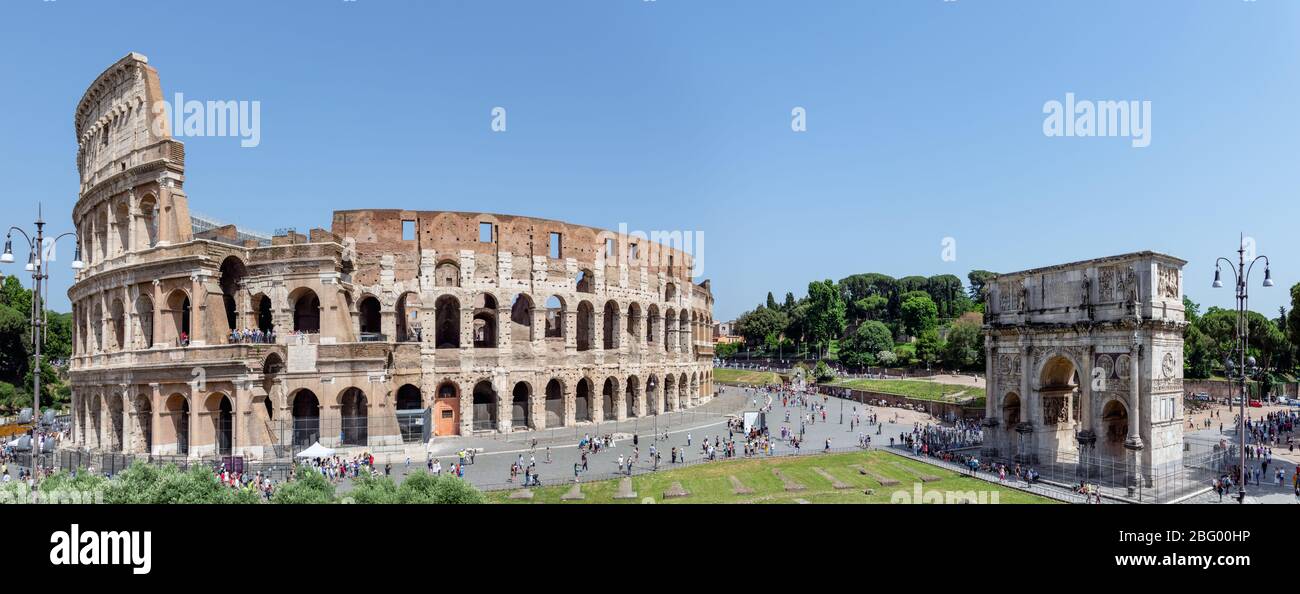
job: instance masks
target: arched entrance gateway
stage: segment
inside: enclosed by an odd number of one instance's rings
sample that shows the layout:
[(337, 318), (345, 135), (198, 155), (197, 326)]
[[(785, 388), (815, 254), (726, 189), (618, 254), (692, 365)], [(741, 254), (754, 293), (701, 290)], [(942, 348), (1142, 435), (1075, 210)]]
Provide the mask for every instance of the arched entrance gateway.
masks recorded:
[(341, 429), (340, 433), (341, 445), (354, 445), (363, 446), (368, 445), (368, 409), (366, 395), (360, 388), (351, 387), (341, 393), (339, 399), (341, 418)]
[(296, 449), (300, 449), (308, 447), (321, 439), (320, 412), (319, 401), (314, 393), (306, 389), (296, 392), (292, 399), (292, 417), (293, 431), (292, 442)]
[(433, 410), (435, 435), (441, 436), (460, 435), (460, 396), (458, 387), (453, 382), (444, 382), (438, 386)]
[(531, 387), (525, 382), (518, 382), (515, 386), (512, 392), (511, 413), (511, 423), (513, 427), (525, 427), (530, 429), (534, 428), (534, 425), (531, 413)]
[(1098, 481), (1104, 475), (1133, 489), (1182, 471), (1182, 365), (1184, 317), (1181, 287), (1183, 260), (1152, 252), (1140, 252), (1000, 275), (987, 283), (985, 331), (987, 393), (982, 454), (986, 458), (1027, 464), (1043, 472), (1061, 472), (1057, 479)]

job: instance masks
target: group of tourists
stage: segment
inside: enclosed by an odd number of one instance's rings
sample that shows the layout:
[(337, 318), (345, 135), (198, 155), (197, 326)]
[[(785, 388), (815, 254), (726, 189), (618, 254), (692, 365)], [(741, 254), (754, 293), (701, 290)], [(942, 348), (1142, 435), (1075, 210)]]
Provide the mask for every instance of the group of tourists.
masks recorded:
[[(250, 475), (242, 471), (237, 471), (227, 468), (225, 464), (219, 464), (214, 467), (214, 475), (221, 484), (229, 488), (250, 492), (256, 491), (266, 500), (270, 499), (274, 492), (275, 486), (269, 473), (265, 474), (260, 470)], [(292, 478), (294, 470), (290, 470), (290, 475)]]
[(228, 337), (229, 342), (233, 344), (274, 344), (276, 341), (276, 334), (273, 328), (263, 332), (260, 328), (245, 328), (243, 329), (232, 329)]

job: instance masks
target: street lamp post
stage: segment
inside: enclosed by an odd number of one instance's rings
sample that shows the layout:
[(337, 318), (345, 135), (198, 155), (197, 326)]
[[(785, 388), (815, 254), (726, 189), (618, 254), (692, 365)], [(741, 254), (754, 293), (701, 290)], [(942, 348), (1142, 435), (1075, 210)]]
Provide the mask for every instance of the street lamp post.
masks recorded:
[[(1220, 262), (1226, 262), (1235, 277), (1237, 314), (1236, 345), (1233, 352), (1225, 361), (1225, 369), (1230, 379), (1240, 379), (1241, 395), (1239, 422), (1239, 486), (1238, 501), (1243, 504), (1246, 494), (1246, 464), (1245, 460), (1246, 440), (1246, 430), (1245, 423), (1247, 402), (1246, 383), (1248, 377), (1258, 371), (1254, 357), (1247, 357), (1248, 343), (1248, 320), (1246, 316), (1248, 300), (1248, 279), (1255, 263), (1261, 260), (1265, 261), (1265, 277), (1261, 286), (1273, 287), (1269, 259), (1263, 255), (1253, 258), (1248, 265), (1245, 260), (1244, 236), (1237, 250), (1239, 257), (1235, 265), (1229, 259), (1221, 257), (1216, 260), (1216, 269), (1212, 288), (1222, 288)], [(1234, 356), (1239, 360), (1235, 366), (1232, 360)]]
[[(43, 228), (45, 224), (38, 204), (38, 216), (35, 222), (36, 229), (34, 237), (20, 228), (11, 226), (7, 233), (3, 254), (0, 254), (0, 263), (6, 264), (13, 263), (15, 259), (12, 250), (12, 233), (18, 231), (29, 244), (29, 258), (25, 270), (31, 273), (33, 281), (32, 298), (32, 307), (30, 313), (34, 351), (33, 376), (33, 400), (32, 425), (30, 438), (31, 448), (31, 466), (32, 478), (36, 477), (38, 440), (37, 435), (40, 413), (41, 363), (42, 349), (47, 326), (44, 302), (44, 292), (48, 290), (44, 283), (48, 278), (48, 272), (46, 268), (46, 245), (52, 247), (65, 236), (76, 236), (75, 232), (66, 232), (52, 239), (45, 238)], [(75, 256), (71, 266), (75, 271), (83, 268), (80, 251), (80, 243), (78, 240)]]

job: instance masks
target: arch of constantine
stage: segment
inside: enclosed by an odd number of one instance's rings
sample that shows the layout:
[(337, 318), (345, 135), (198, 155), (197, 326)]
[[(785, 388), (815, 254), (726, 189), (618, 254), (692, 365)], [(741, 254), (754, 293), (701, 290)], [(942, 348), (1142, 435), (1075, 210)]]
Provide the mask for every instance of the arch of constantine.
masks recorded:
[(708, 281), (694, 283), (692, 255), (639, 237), (543, 219), (480, 213), (366, 209), (334, 212), (331, 228), (264, 236), (190, 216), (184, 185), (185, 146), (167, 134), (167, 121), (149, 108), (163, 99), (159, 78), (144, 56), (132, 53), (96, 78), (78, 105), (76, 119), (81, 190), (73, 215), (86, 265), (69, 291), (74, 318), (74, 354), (70, 369), (75, 445), (89, 450), (156, 455), (278, 457), (318, 440), (326, 445), (372, 447), (460, 434), (530, 430), (651, 415), (697, 406), (712, 397), (712, 295)]
[(1076, 464), (1079, 476), (1098, 476), (1098, 466), (1126, 468), (1128, 483), (1180, 469), (1183, 455), (1183, 330), (1185, 326), (1181, 287), (1183, 260), (1153, 252), (1140, 252), (999, 275), (989, 284), (985, 331), (987, 374), (984, 456), (1027, 464)]

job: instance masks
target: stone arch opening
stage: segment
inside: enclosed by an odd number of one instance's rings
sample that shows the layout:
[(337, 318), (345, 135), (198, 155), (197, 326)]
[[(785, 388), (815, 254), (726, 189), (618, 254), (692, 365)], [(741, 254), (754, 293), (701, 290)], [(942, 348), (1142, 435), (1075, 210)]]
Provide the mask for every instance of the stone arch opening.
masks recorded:
[(460, 287), (460, 268), (455, 262), (449, 261), (443, 261), (436, 266), (435, 271), (435, 286), (442, 287)]
[(423, 400), (422, 393), (419, 387), (409, 383), (403, 385), (398, 389), (395, 400), (396, 410), (418, 410), (423, 409)]
[(563, 338), (564, 334), (564, 316), (566, 312), (566, 305), (563, 299), (558, 296), (552, 295), (546, 302), (546, 319), (545, 338)]
[(664, 294), (664, 302), (670, 302), (674, 301), (677, 297), (677, 289), (674, 283), (670, 282), (666, 284)]
[(488, 430), (496, 428), (497, 424), (498, 396), (490, 381), (483, 380), (477, 383), (473, 390), (473, 429), (478, 430)]
[(640, 382), (636, 375), (628, 377), (626, 382), (625, 401), (625, 414), (627, 418), (636, 418), (641, 405), (640, 401), (641, 387)]
[(257, 327), (264, 335), (271, 333), (274, 327), (274, 319), (271, 298), (264, 294), (259, 294), (254, 300), (254, 306), (256, 309), (256, 323)]
[(584, 300), (579, 303), (577, 311), (576, 346), (578, 351), (586, 351), (593, 349), (593, 339), (594, 323), (595, 319), (594, 308), (590, 302)]
[(342, 445), (368, 445), (368, 402), (365, 394), (361, 389), (354, 387), (349, 387), (340, 394), (339, 401), (341, 416), (341, 427), (340, 436)]
[(188, 294), (179, 289), (172, 292), (168, 299), (168, 308), (171, 315), (172, 328), (177, 346), (188, 346), (191, 336), (191, 304)]
[(590, 379), (584, 377), (579, 380), (576, 387), (575, 404), (575, 421), (580, 422), (593, 421), (592, 408), (592, 383)]
[(473, 348), (497, 348), (497, 323), (498, 311), (496, 298), (488, 293), (481, 293), (476, 296), (473, 311)]
[(139, 204), (140, 217), (144, 233), (142, 234), (143, 244), (139, 248), (144, 249), (152, 248), (157, 245), (158, 239), (157, 210), (158, 210), (156, 198), (151, 194), (147, 194), (141, 200)]
[(1002, 412), (1002, 419), (1004, 427), (1010, 429), (1020, 423), (1020, 410), (1021, 404), (1019, 396), (1015, 393), (1008, 393), (1003, 397)]
[(223, 260), (219, 270), (219, 283), (222, 294), (224, 310), (229, 330), (236, 330), (239, 326), (239, 316), (237, 299), (239, 290), (248, 274), (243, 261), (234, 256), (228, 256)]
[(677, 382), (675, 377), (671, 374), (667, 374), (664, 379), (664, 412), (671, 412), (675, 410), (675, 401), (677, 394)]
[(641, 328), (642, 323), (641, 318), (642, 312), (639, 304), (634, 302), (629, 305), (627, 313), (626, 332), (630, 340), (628, 341), (632, 344), (639, 342), (643, 335)]
[(381, 305), (378, 299), (370, 294), (361, 299), (358, 304), (359, 328), (362, 340), (375, 339), (382, 336), (382, 322)]
[(1124, 460), (1125, 452), (1124, 445), (1128, 437), (1128, 431), (1129, 417), (1127, 409), (1124, 403), (1117, 399), (1112, 399), (1103, 407), (1101, 419), (1102, 430), (1101, 451), (1102, 455), (1113, 460)]
[(576, 281), (576, 291), (582, 293), (594, 293), (594, 275), (590, 269), (583, 269), (579, 271)]
[(616, 342), (615, 338), (618, 331), (618, 325), (617, 320), (619, 308), (616, 302), (611, 300), (606, 302), (603, 313), (602, 340), (602, 348), (605, 350), (611, 350), (616, 348)]
[(110, 316), (112, 324), (113, 334), (113, 350), (129, 350), (129, 345), (126, 345), (126, 314), (124, 306), (120, 299), (114, 299), (110, 307)]
[(547, 384), (545, 390), (545, 403), (544, 408), (546, 416), (546, 427), (561, 427), (565, 425), (563, 386), (559, 380), (555, 379), (551, 379)]
[(218, 456), (226, 456), (233, 454), (234, 430), (233, 423), (234, 419), (231, 401), (224, 393), (214, 393), (208, 397), (206, 404), (208, 414), (211, 419), (215, 451)]
[(435, 340), (436, 348), (460, 348), (460, 305), (458, 299), (450, 295), (442, 295), (435, 303)]
[(320, 326), (321, 306), (319, 298), (313, 290), (305, 288), (301, 288), (293, 292), (290, 299), (294, 315), (294, 331), (309, 334), (315, 334), (320, 332)]
[(171, 422), (163, 425), (168, 430), (167, 441), (175, 444), (176, 453), (180, 455), (189, 455), (189, 435), (190, 409), (188, 400), (181, 394), (172, 394), (166, 402), (165, 410)]
[(308, 447), (321, 439), (320, 422), (320, 406), (318, 398), (311, 390), (303, 389), (296, 392), (292, 400), (292, 414), (293, 434), (292, 443), (294, 447), (301, 448)]
[(654, 344), (658, 342), (658, 336), (662, 335), (662, 319), (659, 314), (659, 308), (652, 304), (647, 309), (646, 338), (646, 343), (650, 344)]
[(434, 418), (435, 434), (440, 435), (460, 435), (460, 418), (461, 412), (459, 388), (454, 382), (446, 381), (438, 385), (434, 405)]
[(126, 438), (123, 426), (123, 396), (119, 393), (114, 393), (104, 398), (109, 415), (107, 449), (120, 452), (126, 451)]
[(612, 377), (605, 379), (602, 390), (602, 402), (603, 420), (608, 421), (612, 421), (617, 419), (617, 414), (615, 394), (617, 387), (617, 380)]
[(396, 307), (396, 323), (397, 341), (402, 342), (418, 342), (422, 340), (422, 329), (419, 314), (422, 304), (418, 294), (411, 292), (406, 292), (399, 297)]
[(531, 397), (531, 386), (526, 382), (521, 381), (516, 383), (512, 391), (511, 412), (512, 424), (523, 426), (529, 428), (534, 428), (530, 405)]
[(140, 298), (135, 300), (135, 346), (139, 348), (153, 348), (153, 300), (146, 295), (140, 295)]
[(511, 305), (511, 335), (512, 341), (530, 342), (534, 340), (533, 327), (534, 304), (530, 296), (524, 293), (519, 293)]
[(1078, 398), (1079, 377), (1076, 366), (1069, 358), (1055, 354), (1044, 363), (1040, 375), (1039, 395), (1041, 399), (1042, 423), (1046, 425), (1058, 425), (1070, 423), (1073, 419), (1072, 414)]

